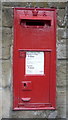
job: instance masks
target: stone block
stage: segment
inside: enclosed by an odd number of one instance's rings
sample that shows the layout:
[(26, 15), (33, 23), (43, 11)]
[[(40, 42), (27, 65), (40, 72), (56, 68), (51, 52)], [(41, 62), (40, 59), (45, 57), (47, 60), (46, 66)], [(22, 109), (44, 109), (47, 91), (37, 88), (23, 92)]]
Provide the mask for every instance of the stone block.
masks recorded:
[[(11, 111), (10, 115), (11, 114), (12, 115), (9, 117), (13, 118), (45, 118), (45, 120), (46, 120), (47, 116), (46, 113), (47, 109), (46, 111), (44, 110), (38, 110), (36, 111)], [(49, 110), (49, 112), (50, 112), (50, 111)]]
[(48, 2), (48, 6), (52, 8), (55, 8), (62, 9), (60, 8), (64, 9), (66, 7), (67, 3), (68, 2), (58, 2), (54, 1), (56, 2)]
[(2, 88), (0, 86), (0, 120), (1, 120), (2, 116)]
[(32, 7), (34, 5), (33, 2), (25, 2), (19, 1), (21, 2), (17, 1), (19, 2), (13, 1), (10, 0), (9, 2), (4, 2), (2, 3), (3, 7), (7, 7), (5, 6), (10, 7), (30, 7), (28, 6)]
[(0, 1), (0, 11), (1, 9), (1, 0)]
[(8, 8), (3, 8), (2, 11), (2, 26), (11, 27), (13, 26), (13, 9), (11, 8), (6, 7)]
[(48, 118), (52, 118), (53, 119), (57, 117), (57, 111), (53, 111), (49, 114)]
[(0, 89), (2, 86), (2, 60), (0, 60)]
[(12, 43), (12, 35), (13, 37), (12, 33), (12, 29), (11, 28), (3, 27), (2, 30), (2, 46), (5, 47), (10, 46)]
[(58, 88), (57, 86), (57, 100), (56, 98), (57, 105), (65, 105), (66, 103), (66, 87), (62, 87)]
[(2, 6), (3, 4), (3, 8), (5, 6), (10, 7), (8, 6), (13, 7), (44, 7), (42, 8), (47, 7), (48, 7), (48, 6), (47, 2), (3, 2)]
[(65, 42), (67, 38), (68, 40), (68, 34), (67, 33), (68, 29), (66, 28), (57, 28), (57, 34), (58, 32), (57, 36), (59, 41), (61, 41), (63, 39)]
[(46, 112), (41, 110), (40, 111), (36, 110), (38, 111), (11, 111), (11, 118), (48, 118), (46, 116)]
[(2, 19), (1, 21), (2, 17), (2, 13), (0, 9), (0, 28), (2, 25)]
[[(68, 9), (67, 11), (66, 8), (64, 9), (57, 9), (57, 25), (62, 28), (66, 28), (64, 27), (68, 28), (68, 24), (67, 13)], [(66, 4), (65, 8), (67, 6)]]
[(10, 47), (6, 46), (8, 47), (2, 47), (2, 59), (5, 60), (11, 59), (10, 58)]
[(4, 7), (8, 6), (6, 7), (22, 7), (26, 6), (27, 3), (25, 2), (18, 2), (10, 0), (11, 1), (6, 2), (5, 0), (2, 4), (2, 6)]
[(60, 103), (57, 107), (58, 115), (57, 113), (57, 118), (63, 119), (61, 118), (66, 118), (66, 104), (60, 105)]
[(11, 111), (10, 115), (11, 113), (11, 116), (9, 117), (14, 118), (45, 118), (45, 120), (47, 120), (47, 118), (56, 118), (57, 116), (57, 110), (39, 110), (35, 111)]
[(8, 85), (10, 88), (11, 80), (11, 65), (10, 60), (3, 60), (2, 63), (2, 85), (5, 89)]
[[(68, 118), (68, 103), (66, 105), (66, 118)], [(66, 100), (68, 101), (68, 99)], [(68, 95), (68, 94), (67, 93), (67, 95)]]
[(3, 27), (2, 32), (2, 59), (9, 59), (10, 57), (10, 47), (12, 44), (12, 29), (11, 28)]
[(66, 87), (59, 87), (61, 88), (57, 87), (57, 112), (58, 110), (57, 118), (66, 118)]
[[(66, 86), (66, 103), (67, 107), (68, 108), (68, 86)], [(67, 81), (68, 83), (68, 78)], [(68, 109), (67, 108), (67, 111), (68, 111)]]
[(58, 60), (57, 63), (57, 73), (56, 71), (57, 75), (57, 86), (66, 86), (66, 60)]
[(11, 103), (10, 96), (10, 88), (6, 87), (8, 88), (3, 88), (2, 93), (2, 117), (5, 118), (11, 118), (9, 117), (10, 115), (10, 105), (11, 107), (10, 103), (11, 105), (10, 101)]
[[(48, 6), (47, 2), (31, 2), (32, 7), (45, 8), (46, 7), (47, 8)], [(27, 6), (29, 4), (28, 2)]]
[(56, 45), (57, 49), (57, 57), (58, 59), (62, 59), (65, 58), (66, 60), (67, 56), (66, 51), (68, 36), (66, 31), (68, 30), (65, 28), (57, 28), (57, 41)]
[(60, 20), (63, 21), (65, 14), (65, 9), (57, 9), (57, 14)]
[(2, 57), (2, 28), (0, 26), (0, 60)]
[[(37, 2), (36, 0), (0, 0), (3, 2)], [(38, 2), (43, 2), (47, 2), (44, 0), (40, 1), (42, 0), (38, 0)]]
[[(66, 51), (66, 44), (57, 43), (56, 48), (57, 46), (57, 59), (66, 59), (67, 58)], [(60, 41), (63, 42), (63, 41), (64, 40)]]

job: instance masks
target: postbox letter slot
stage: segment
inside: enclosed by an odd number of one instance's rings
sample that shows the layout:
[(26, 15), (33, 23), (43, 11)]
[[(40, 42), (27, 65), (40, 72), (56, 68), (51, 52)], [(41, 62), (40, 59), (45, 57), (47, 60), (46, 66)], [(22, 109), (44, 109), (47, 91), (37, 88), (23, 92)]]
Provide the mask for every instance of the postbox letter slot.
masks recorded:
[(51, 20), (37, 20), (29, 19), (31, 20), (27, 19), (21, 19), (20, 24), (26, 27), (27, 26), (31, 26), (29, 27), (34, 26), (51, 26)]
[(26, 20), (26, 25), (33, 26), (44, 26), (45, 25), (45, 21), (35, 20)]

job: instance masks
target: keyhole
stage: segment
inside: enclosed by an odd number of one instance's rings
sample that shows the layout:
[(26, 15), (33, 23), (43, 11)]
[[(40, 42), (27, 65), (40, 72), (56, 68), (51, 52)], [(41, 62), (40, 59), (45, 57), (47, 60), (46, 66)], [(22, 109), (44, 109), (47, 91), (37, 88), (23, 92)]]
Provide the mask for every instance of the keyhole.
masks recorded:
[(24, 83), (24, 87), (26, 87), (26, 83)]

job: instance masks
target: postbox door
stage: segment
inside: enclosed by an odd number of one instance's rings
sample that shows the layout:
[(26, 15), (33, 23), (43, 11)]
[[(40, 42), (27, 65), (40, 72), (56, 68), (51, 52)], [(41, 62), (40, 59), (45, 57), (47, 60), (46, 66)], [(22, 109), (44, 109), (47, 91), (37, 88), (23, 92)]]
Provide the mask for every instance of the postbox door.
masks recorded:
[(28, 106), (32, 104), (32, 103), (37, 105), (37, 107), (39, 103), (39, 106), (46, 106), (46, 104), (49, 104), (49, 78), (50, 70), (49, 72), (50, 64), (50, 56), (51, 52), (47, 52), (43, 51), (45, 52), (35, 51), (32, 51), (24, 53), (26, 54), (25, 58), (21, 58), (19, 61), (19, 68), (21, 72), (19, 73), (20, 81), (20, 96), (19, 105), (24, 105), (24, 107), (26, 106), (25, 103), (29, 104), (28, 105)]

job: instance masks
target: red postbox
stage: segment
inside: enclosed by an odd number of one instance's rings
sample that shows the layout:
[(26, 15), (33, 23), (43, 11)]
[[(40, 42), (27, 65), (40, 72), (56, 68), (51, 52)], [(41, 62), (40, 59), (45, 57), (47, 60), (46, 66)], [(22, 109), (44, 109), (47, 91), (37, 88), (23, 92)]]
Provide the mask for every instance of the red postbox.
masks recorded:
[(13, 59), (13, 109), (16, 110), (31, 110), (50, 109), (55, 109), (56, 107), (56, 11), (55, 9), (51, 9), (33, 8), (14, 8), (14, 40)]

